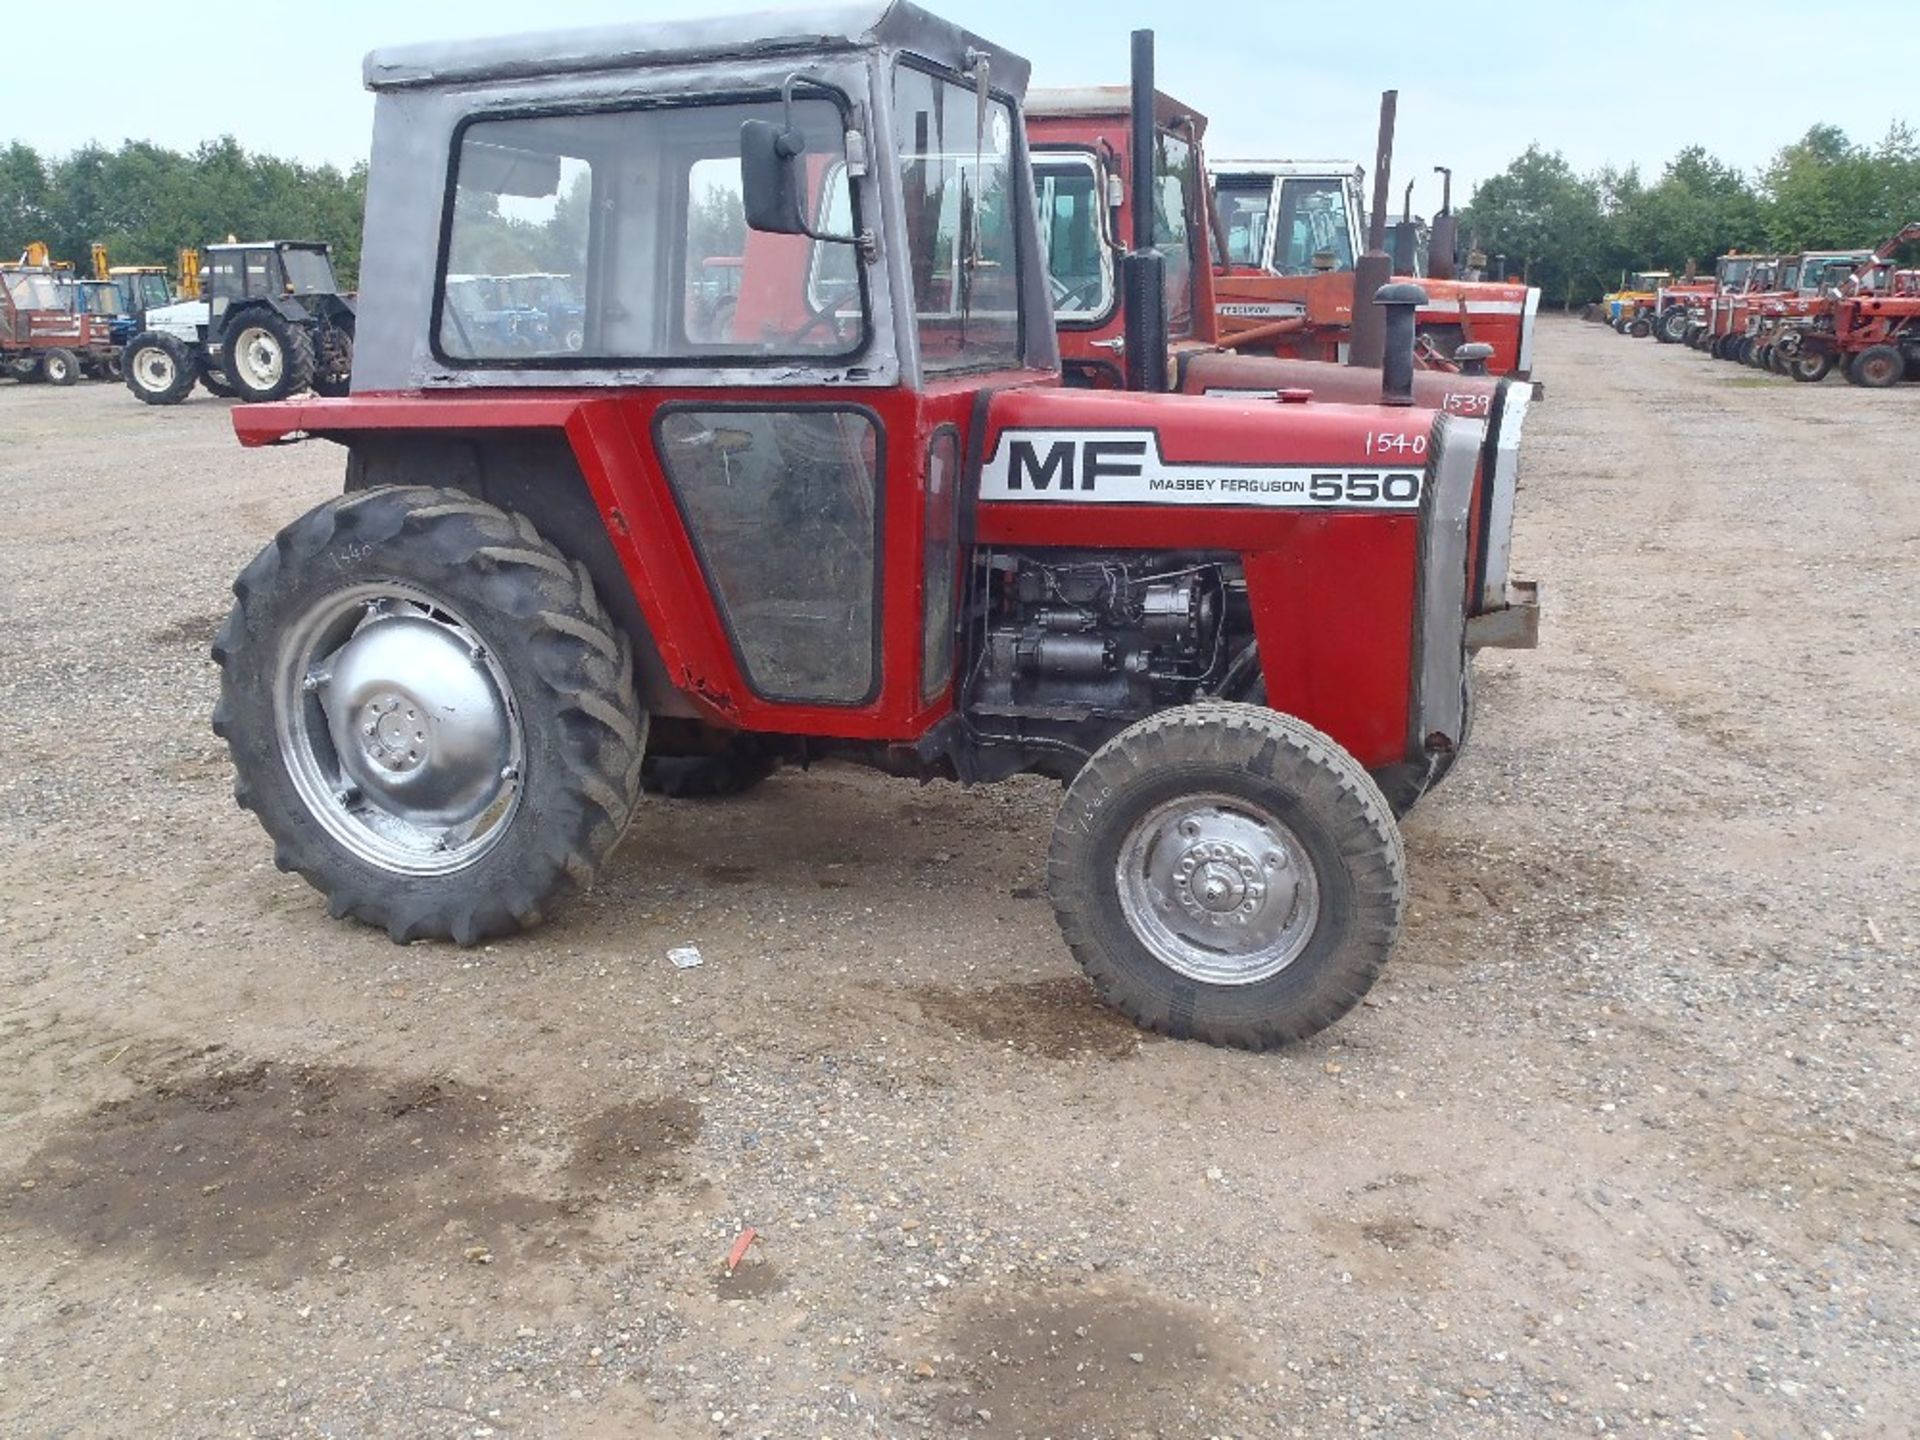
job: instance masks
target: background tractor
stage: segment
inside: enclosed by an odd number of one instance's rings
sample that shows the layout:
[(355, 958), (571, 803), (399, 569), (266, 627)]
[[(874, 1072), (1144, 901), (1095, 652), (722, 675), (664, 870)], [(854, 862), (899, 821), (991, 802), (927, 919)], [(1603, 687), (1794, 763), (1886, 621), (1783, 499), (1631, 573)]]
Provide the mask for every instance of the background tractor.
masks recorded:
[(324, 395), (346, 394), (351, 371), (355, 318), (354, 298), (338, 288), (327, 245), (313, 242), (272, 241), (208, 245), (204, 264), (183, 265), (183, 289), (200, 289), (201, 295), (148, 311), (144, 328), (127, 346), (124, 358), (126, 382), (136, 397), (149, 404), (172, 404), (184, 399), (198, 379), (213, 393), (252, 402), (274, 401), (310, 388)]
[[(1363, 168), (1346, 162), (1284, 160), (1220, 161), (1212, 173), (1225, 269), (1215, 281), (1222, 344), (1252, 352), (1311, 359), (1339, 359), (1352, 345), (1365, 363), (1379, 363), (1379, 332), (1372, 305), (1355, 299), (1400, 275), (1387, 252), (1387, 183), (1393, 143), (1394, 91), (1383, 96), (1371, 229), (1361, 228)], [(1447, 369), (1460, 346), (1490, 346), (1485, 365), (1493, 375), (1530, 376), (1540, 290), (1531, 286), (1457, 278), (1454, 218), (1444, 201), (1431, 241), (1417, 319), (1421, 365)]]
[(17, 380), (74, 385), (89, 369), (105, 366), (114, 353), (109, 318), (88, 313), (76, 290), (71, 267), (49, 264), (45, 246), (35, 244), (20, 261), (0, 265), (0, 366)]

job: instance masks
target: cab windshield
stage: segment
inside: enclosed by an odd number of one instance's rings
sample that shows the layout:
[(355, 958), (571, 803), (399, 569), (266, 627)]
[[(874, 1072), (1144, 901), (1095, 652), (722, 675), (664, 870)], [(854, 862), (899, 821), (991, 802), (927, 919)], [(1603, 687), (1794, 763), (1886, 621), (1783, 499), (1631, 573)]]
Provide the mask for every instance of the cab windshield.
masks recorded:
[(82, 282), (79, 288), (79, 309), (89, 314), (101, 316), (113, 316), (121, 313), (123, 302), (118, 287), (110, 281)]
[(1036, 155), (1034, 165), (1036, 204), (1042, 241), (1046, 254), (1055, 319), (1067, 323), (1103, 317), (1111, 307), (1113, 296), (1112, 265), (1102, 223), (1104, 199), (1094, 156), (1085, 153), (1063, 154)]
[(895, 69), (894, 130), (900, 147), (905, 224), (922, 371), (928, 375), (1017, 366), (1022, 355), (1012, 111), (1006, 102), (989, 97), (983, 110), (976, 87), (902, 63)]
[(1247, 177), (1219, 183), (1217, 194), (1222, 223), (1226, 231), (1228, 264), (1264, 268), (1272, 182), (1264, 177)]
[(1337, 177), (1284, 179), (1281, 190), (1276, 251), (1272, 267), (1282, 275), (1306, 275), (1324, 270), (1349, 271), (1354, 267), (1355, 254), (1343, 180)]
[(69, 308), (67, 295), (51, 274), (35, 272), (13, 272), (4, 276), (7, 292), (14, 306), (23, 310), (65, 310)]
[(292, 292), (298, 294), (319, 294), (334, 293), (336, 285), (328, 256), (323, 251), (288, 247), (280, 252), (286, 283)]

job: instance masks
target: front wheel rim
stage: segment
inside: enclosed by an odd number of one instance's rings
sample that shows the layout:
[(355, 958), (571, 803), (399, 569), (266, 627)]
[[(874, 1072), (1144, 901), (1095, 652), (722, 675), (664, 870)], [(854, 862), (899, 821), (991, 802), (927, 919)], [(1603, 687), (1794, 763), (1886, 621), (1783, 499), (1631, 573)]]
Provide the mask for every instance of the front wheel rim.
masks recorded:
[(1320, 883), (1310, 856), (1294, 831), (1262, 806), (1221, 793), (1182, 797), (1155, 807), (1132, 826), (1119, 848), (1115, 874), (1121, 911), (1132, 933), (1156, 959), (1184, 977), (1209, 985), (1238, 986), (1256, 984), (1280, 973), (1300, 957), (1316, 932), (1320, 911)]
[(144, 390), (157, 393), (171, 388), (177, 378), (173, 359), (163, 350), (156, 347), (140, 350), (135, 356), (132, 369), (136, 381)]
[(518, 704), (504, 673), (472, 625), (437, 598), (404, 582), (380, 582), (336, 591), (301, 618), (278, 648), (274, 693), (276, 737), (287, 773), (307, 809), (334, 840), (359, 860), (393, 874), (442, 876), (473, 865), (502, 840), (514, 818), (523, 792), (524, 739)]

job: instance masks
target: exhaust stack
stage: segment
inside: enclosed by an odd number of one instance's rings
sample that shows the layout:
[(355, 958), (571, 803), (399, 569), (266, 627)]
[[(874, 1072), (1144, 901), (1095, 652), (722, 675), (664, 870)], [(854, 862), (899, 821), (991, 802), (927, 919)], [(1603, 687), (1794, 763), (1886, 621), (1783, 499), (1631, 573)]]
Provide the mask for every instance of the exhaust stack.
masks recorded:
[(1154, 248), (1155, 73), (1154, 31), (1145, 29), (1132, 32), (1129, 192), (1131, 203), (1130, 249), (1121, 261), (1126, 386), (1129, 390), (1159, 392), (1168, 389), (1167, 330), (1164, 257)]
[(1361, 297), (1374, 295), (1392, 279), (1392, 261), (1385, 251), (1386, 210), (1390, 200), (1390, 171), (1398, 91), (1389, 89), (1382, 96), (1371, 213), (1369, 218), (1367, 251), (1356, 260), (1348, 364), (1371, 369), (1382, 364), (1384, 340), (1383, 315), (1375, 305), (1362, 303)]
[(1417, 237), (1414, 231), (1411, 198), (1416, 182), (1409, 179), (1403, 193), (1403, 212), (1399, 228), (1396, 232), (1392, 258), (1395, 275), (1412, 277), (1417, 268)]
[(1405, 408), (1414, 404), (1413, 394), (1416, 312), (1427, 299), (1426, 291), (1416, 283), (1400, 282), (1381, 287), (1375, 294), (1372, 309), (1379, 319), (1384, 343), (1381, 404)]
[(1457, 275), (1456, 261), (1458, 242), (1458, 225), (1451, 206), (1451, 169), (1445, 166), (1434, 166), (1435, 172), (1443, 176), (1443, 190), (1441, 207), (1431, 227), (1428, 270), (1430, 278), (1451, 280)]

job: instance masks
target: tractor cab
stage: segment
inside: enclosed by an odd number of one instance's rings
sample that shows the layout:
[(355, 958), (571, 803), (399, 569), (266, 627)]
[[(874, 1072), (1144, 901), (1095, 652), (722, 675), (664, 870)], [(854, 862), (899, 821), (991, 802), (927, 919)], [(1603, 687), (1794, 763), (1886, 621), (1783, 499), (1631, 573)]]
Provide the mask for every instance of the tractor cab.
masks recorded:
[(1363, 170), (1336, 162), (1290, 161), (1235, 161), (1218, 166), (1213, 177), (1223, 223), (1227, 262), (1236, 270), (1292, 276), (1351, 271), (1363, 246), (1360, 199)]
[(117, 266), (109, 268), (109, 276), (120, 288), (122, 295), (122, 313), (141, 318), (149, 311), (172, 303), (173, 297), (165, 268), (156, 266)]
[(238, 302), (340, 294), (327, 245), (315, 242), (270, 241), (266, 242), (214, 244), (205, 247), (206, 260), (202, 273), (207, 296), (212, 301), (216, 320), (228, 305)]
[[(1028, 98), (1027, 124), (1042, 245), (1066, 383), (1118, 389), (1124, 384), (1125, 308), (1115, 257), (1123, 248), (1140, 191), (1132, 184), (1132, 101), (1126, 85), (1035, 90)], [(1214, 237), (1209, 227), (1203, 142), (1207, 119), (1168, 95), (1155, 91), (1151, 138), (1153, 175), (1145, 193), (1151, 198), (1153, 249), (1161, 258), (1166, 332), (1177, 372), (1179, 357), (1216, 339), (1213, 288)]]

